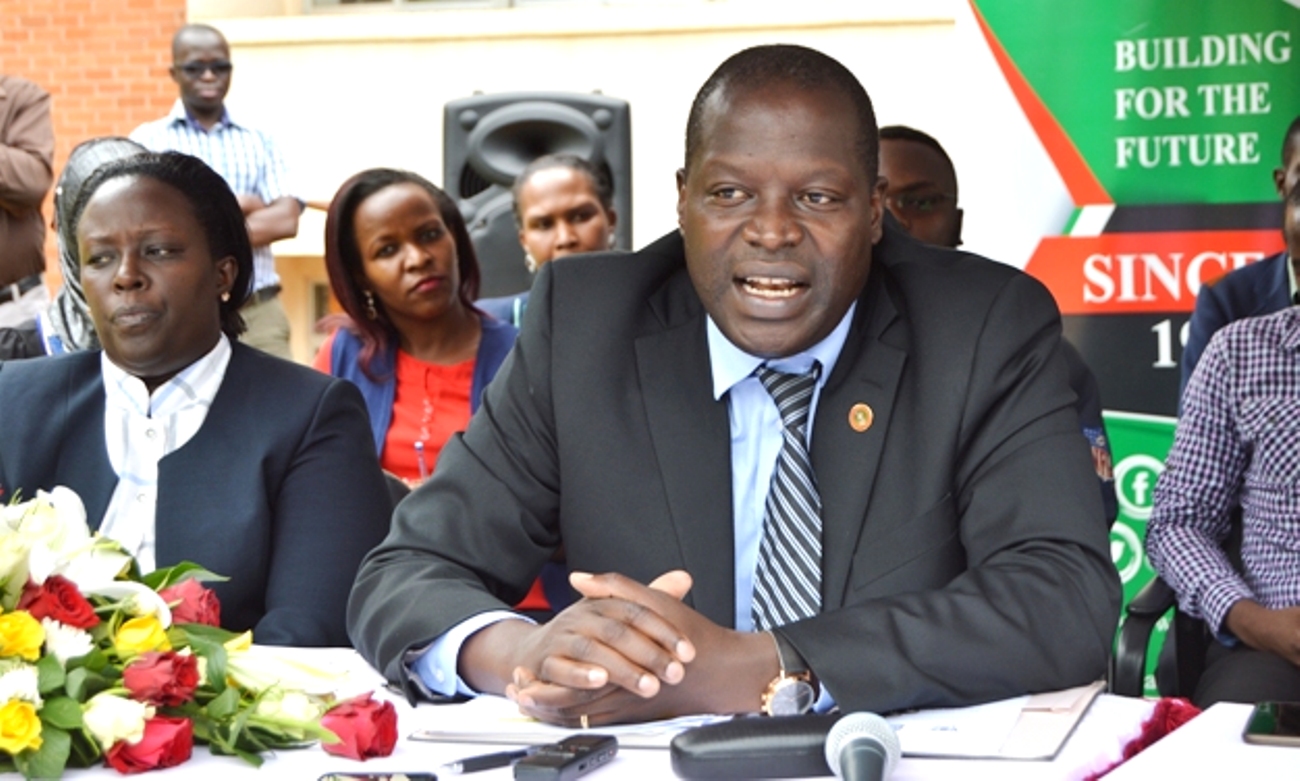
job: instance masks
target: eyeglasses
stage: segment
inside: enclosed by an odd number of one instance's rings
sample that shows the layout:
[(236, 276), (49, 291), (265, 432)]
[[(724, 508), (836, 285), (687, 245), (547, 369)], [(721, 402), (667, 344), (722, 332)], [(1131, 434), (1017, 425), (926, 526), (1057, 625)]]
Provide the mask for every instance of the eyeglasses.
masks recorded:
[(229, 75), (233, 70), (233, 64), (228, 61), (220, 60), (218, 61), (208, 61), (192, 62), (177, 66), (186, 76), (192, 79), (201, 78), (207, 70), (219, 77)]
[(945, 193), (903, 193), (894, 195), (886, 195), (885, 200), (890, 209), (900, 214), (911, 216), (926, 216), (936, 213), (943, 204), (950, 202), (956, 203), (956, 195)]

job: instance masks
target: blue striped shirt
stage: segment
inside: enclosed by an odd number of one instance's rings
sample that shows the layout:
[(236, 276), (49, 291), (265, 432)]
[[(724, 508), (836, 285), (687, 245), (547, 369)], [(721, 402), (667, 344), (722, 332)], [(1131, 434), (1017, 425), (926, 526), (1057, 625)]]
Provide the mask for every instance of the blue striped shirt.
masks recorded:
[[(140, 125), (130, 134), (130, 138), (153, 151), (178, 151), (197, 157), (205, 162), (223, 177), (236, 195), (255, 195), (267, 204), (287, 195), (287, 169), (279, 148), (267, 133), (233, 122), (227, 110), (211, 130), (205, 129), (186, 113), (183, 102), (178, 99), (167, 117)], [(254, 270), (253, 291), (280, 283), (270, 246), (254, 247)]]

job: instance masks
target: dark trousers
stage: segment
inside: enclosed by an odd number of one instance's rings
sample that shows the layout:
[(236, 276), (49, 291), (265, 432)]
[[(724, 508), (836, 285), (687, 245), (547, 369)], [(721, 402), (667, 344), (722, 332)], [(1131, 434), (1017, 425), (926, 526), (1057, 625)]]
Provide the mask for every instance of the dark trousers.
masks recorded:
[(1300, 668), (1279, 656), (1250, 648), (1242, 644), (1230, 648), (1214, 641), (1207, 650), (1206, 667), (1199, 681), (1193, 700), (1198, 707), (1206, 708), (1219, 701), (1250, 703), (1273, 700), (1300, 702)]

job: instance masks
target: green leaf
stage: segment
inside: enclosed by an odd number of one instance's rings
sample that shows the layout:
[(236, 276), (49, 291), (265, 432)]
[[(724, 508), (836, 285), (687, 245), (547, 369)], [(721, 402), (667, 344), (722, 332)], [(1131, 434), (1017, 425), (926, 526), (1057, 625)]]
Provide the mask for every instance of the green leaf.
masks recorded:
[(81, 728), (84, 724), (82, 709), (78, 702), (69, 697), (56, 697), (54, 698), (46, 699), (39, 713), (42, 722), (61, 729), (69, 730)]
[(226, 678), (227, 674), (227, 652), (223, 645), (206, 639), (198, 638), (192, 638), (191, 648), (197, 654), (206, 659), (205, 685), (214, 691), (220, 693), (227, 690)]
[(53, 692), (64, 685), (66, 676), (65, 672), (58, 659), (51, 654), (47, 654), (37, 662), (36, 667), (38, 678), (38, 690), (43, 695)]
[(239, 692), (233, 688), (227, 688), (209, 703), (207, 709), (209, 716), (215, 720), (225, 719), (235, 714), (239, 707)]
[(69, 766), (83, 768), (91, 767), (99, 763), (102, 753), (97, 743), (86, 728), (71, 731), (72, 749), (68, 764)]
[(71, 748), (71, 737), (66, 731), (52, 727), (44, 727), (41, 734), (42, 742), (41, 748), (33, 752), (24, 751), (15, 757), (15, 764), (27, 779), (56, 779), (61, 777), (68, 760)]
[(95, 695), (114, 686), (116, 679), (110, 679), (101, 674), (85, 668), (79, 668), (68, 672), (65, 687), (66, 695), (79, 702), (85, 702)]
[(81, 667), (69, 671), (66, 676), (65, 687), (66, 693), (72, 698), (80, 702), (85, 702), (88, 698), (86, 695), (86, 683), (89, 673), (88, 669)]
[(139, 579), (143, 584), (158, 592), (163, 589), (187, 579), (191, 579), (201, 582), (225, 581), (229, 578), (212, 572), (193, 562), (183, 561), (175, 566), (153, 571)]
[(199, 639), (221, 645), (237, 637), (242, 633), (233, 632), (219, 627), (215, 627), (203, 624), (186, 623), (179, 625), (188, 637), (190, 642), (194, 642)]

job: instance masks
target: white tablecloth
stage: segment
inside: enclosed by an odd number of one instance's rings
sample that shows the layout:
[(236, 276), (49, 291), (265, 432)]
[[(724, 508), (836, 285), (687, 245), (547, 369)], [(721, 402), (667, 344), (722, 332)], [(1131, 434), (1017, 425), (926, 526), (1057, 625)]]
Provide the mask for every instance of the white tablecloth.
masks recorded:
[[(355, 689), (377, 688), (377, 696), (394, 702), (399, 716), (399, 742), (392, 756), (362, 763), (328, 755), (318, 747), (279, 752), (268, 757), (261, 769), (251, 767), (237, 758), (212, 756), (205, 746), (196, 746), (192, 760), (178, 767), (149, 773), (146, 778), (161, 781), (173, 779), (315, 779), (326, 773), (436, 772), (439, 765), (459, 759), (500, 750), (501, 746), (413, 741), (406, 737), (420, 725), (429, 709), (458, 707), (426, 705), (415, 708), (383, 687), (383, 678), (350, 649), (301, 649), (303, 654), (314, 654), (348, 665)], [(996, 779), (1000, 781), (1076, 781), (1113, 763), (1129, 739), (1137, 734), (1153, 706), (1149, 701), (1101, 694), (1064, 748), (1053, 762), (972, 760), (904, 759), (892, 777), (895, 781), (912, 781), (922, 779)], [(642, 779), (673, 779), (668, 751), (660, 749), (622, 749), (609, 765), (588, 775), (594, 781), (638, 781)], [(463, 776), (469, 781), (506, 781), (514, 777), (510, 767)], [(68, 771), (67, 778), (118, 777), (114, 770), (102, 768)], [(1300, 763), (1300, 752), (1293, 752), (1296, 761)]]

